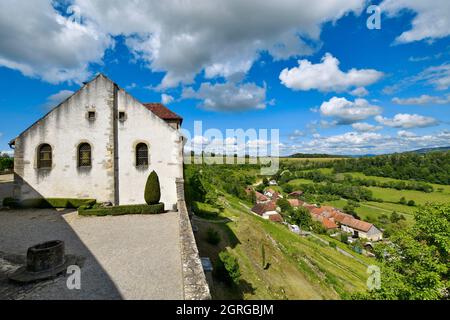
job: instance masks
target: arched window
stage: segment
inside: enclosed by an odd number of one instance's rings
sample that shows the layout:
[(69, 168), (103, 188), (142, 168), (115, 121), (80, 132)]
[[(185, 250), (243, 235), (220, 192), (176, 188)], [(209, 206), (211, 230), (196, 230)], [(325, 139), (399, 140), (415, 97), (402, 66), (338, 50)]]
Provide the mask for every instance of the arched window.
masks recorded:
[(147, 166), (148, 164), (148, 148), (146, 144), (144, 143), (139, 143), (136, 147), (136, 166)]
[(87, 143), (82, 143), (79, 145), (78, 152), (78, 166), (81, 167), (87, 167), (91, 166), (91, 146)]
[(47, 169), (52, 167), (52, 149), (50, 145), (48, 144), (42, 144), (38, 149), (38, 168), (47, 168)]

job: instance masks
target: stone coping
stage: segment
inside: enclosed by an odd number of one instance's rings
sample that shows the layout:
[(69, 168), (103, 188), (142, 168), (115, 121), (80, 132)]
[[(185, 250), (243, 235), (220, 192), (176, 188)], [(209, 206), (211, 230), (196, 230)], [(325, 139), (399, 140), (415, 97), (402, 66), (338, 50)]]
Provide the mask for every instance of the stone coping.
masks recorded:
[(177, 203), (180, 216), (180, 230), (181, 252), (182, 264), (183, 282), (184, 300), (207, 300), (211, 299), (211, 295), (203, 269), (192, 228), (184, 196), (184, 179), (176, 179), (178, 203)]

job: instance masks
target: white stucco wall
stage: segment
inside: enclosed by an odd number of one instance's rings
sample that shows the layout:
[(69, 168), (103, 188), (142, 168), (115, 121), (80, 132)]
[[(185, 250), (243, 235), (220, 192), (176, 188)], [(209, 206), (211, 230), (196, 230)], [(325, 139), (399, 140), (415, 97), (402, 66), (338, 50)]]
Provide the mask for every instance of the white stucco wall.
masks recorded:
[[(161, 201), (165, 203), (166, 209), (172, 209), (177, 202), (175, 179), (183, 177), (182, 142), (180, 133), (151, 112), (131, 96), (119, 89), (117, 93), (117, 110), (126, 112), (126, 122), (117, 121), (117, 141), (118, 193), (115, 192), (114, 173), (114, 124), (113, 120), (114, 104), (114, 83), (100, 74), (70, 98), (20, 135), (15, 142), (15, 186), (14, 197), (21, 199), (42, 197), (49, 198), (94, 198), (101, 202), (115, 202), (115, 195), (119, 197), (119, 204), (144, 204), (144, 187), (149, 174), (153, 169), (158, 174), (161, 187)], [(52, 146), (53, 158), (51, 170), (37, 169), (37, 149), (44, 142)], [(92, 150), (92, 168), (78, 168), (78, 145), (83, 142), (89, 142)], [(149, 166), (144, 169), (135, 167), (135, 145), (140, 142), (145, 142), (149, 148)], [(86, 114), (93, 109), (96, 113), (96, 119), (92, 122), (87, 119)]]
[[(123, 90), (119, 90), (118, 95), (118, 112), (126, 112), (126, 120), (118, 124), (119, 171), (119, 184), (120, 204), (136, 204), (145, 203), (144, 196), (144, 191), (146, 182), (149, 175), (153, 169), (158, 175), (161, 188), (161, 202), (165, 203), (166, 209), (172, 209), (177, 202), (176, 186), (175, 182), (176, 178), (183, 178), (182, 143), (181, 136), (179, 131), (170, 126), (164, 121), (155, 115)], [(137, 168), (135, 149), (136, 145), (141, 142), (146, 143), (149, 151), (149, 165), (145, 168)]]
[[(113, 83), (104, 77), (99, 76), (35, 124), (16, 139), (15, 148), (15, 162), (16, 184), (14, 196), (20, 199), (43, 197), (95, 198), (101, 201), (111, 201), (113, 196), (113, 142), (111, 138), (112, 122), (112, 115)], [(37, 154), (38, 146), (47, 142), (52, 148), (52, 170), (37, 169)], [(82, 142), (90, 143), (92, 150), (92, 167), (87, 170), (78, 168), (77, 157), (78, 145)], [(85, 117), (88, 110), (96, 110), (96, 119), (92, 122)]]

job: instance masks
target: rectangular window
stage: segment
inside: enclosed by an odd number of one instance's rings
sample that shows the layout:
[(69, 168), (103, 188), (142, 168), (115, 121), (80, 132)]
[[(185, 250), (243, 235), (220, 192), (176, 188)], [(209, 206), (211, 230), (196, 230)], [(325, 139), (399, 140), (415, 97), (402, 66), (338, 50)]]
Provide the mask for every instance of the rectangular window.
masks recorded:
[(119, 111), (119, 115), (118, 117), (119, 121), (124, 122), (126, 120), (126, 116), (125, 112), (121, 111), (120, 113)]
[(92, 121), (95, 120), (95, 111), (88, 111), (88, 120)]

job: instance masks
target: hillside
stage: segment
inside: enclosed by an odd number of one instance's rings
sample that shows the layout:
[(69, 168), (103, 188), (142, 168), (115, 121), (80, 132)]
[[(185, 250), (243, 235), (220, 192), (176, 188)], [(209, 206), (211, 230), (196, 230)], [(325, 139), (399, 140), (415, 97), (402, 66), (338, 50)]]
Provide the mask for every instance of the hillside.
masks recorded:
[[(195, 200), (209, 201), (217, 196), (212, 202), (221, 209), (219, 214), (213, 217), (204, 212), (201, 217), (194, 217), (194, 223), (198, 228), (196, 235), (200, 255), (210, 257), (217, 269), (219, 253), (226, 251), (238, 259), (241, 276), (238, 285), (232, 286), (228, 285), (216, 277), (212, 293), (214, 299), (335, 299), (346, 298), (351, 293), (365, 291), (366, 265), (374, 261), (352, 251), (343, 244), (328, 237), (327, 241), (333, 242), (333, 247), (315, 237), (302, 237), (289, 231), (286, 226), (265, 220), (251, 213), (250, 208), (252, 204), (244, 199), (237, 188), (243, 187), (248, 183), (254, 182), (259, 170), (235, 166), (189, 166), (185, 170), (188, 202)], [(210, 244), (208, 234), (216, 231), (220, 239), (218, 244)], [(268, 264), (266, 268), (262, 267), (262, 259), (261, 246), (264, 246)], [(348, 252), (349, 257), (337, 251), (334, 246), (337, 246)]]

